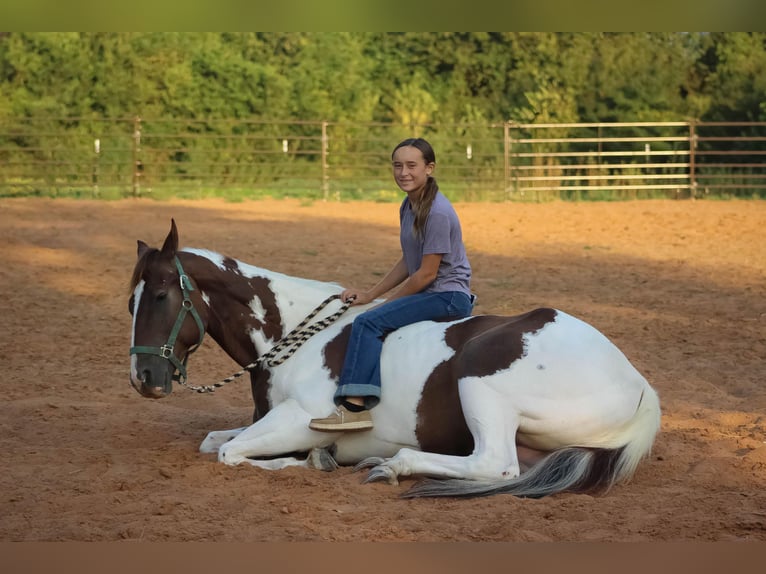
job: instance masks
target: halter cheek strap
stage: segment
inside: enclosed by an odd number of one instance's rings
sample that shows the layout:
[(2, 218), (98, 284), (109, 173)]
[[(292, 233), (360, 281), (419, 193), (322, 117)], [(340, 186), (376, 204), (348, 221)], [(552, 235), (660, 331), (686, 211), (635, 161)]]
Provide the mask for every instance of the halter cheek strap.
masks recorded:
[[(170, 361), (178, 372), (173, 374), (173, 380), (184, 383), (187, 377), (186, 366), (189, 355), (199, 348), (203, 340), (205, 332), (203, 323), (190, 298), (190, 293), (194, 288), (189, 278), (185, 273), (177, 256), (175, 262), (179, 274), (181, 291), (183, 296), (182, 305), (166, 344), (160, 347), (144, 346), (135, 346), (130, 348), (129, 354), (144, 354), (157, 355)], [(187, 314), (191, 314), (199, 330), (199, 340), (187, 353), (182, 362), (174, 353), (174, 346)]]

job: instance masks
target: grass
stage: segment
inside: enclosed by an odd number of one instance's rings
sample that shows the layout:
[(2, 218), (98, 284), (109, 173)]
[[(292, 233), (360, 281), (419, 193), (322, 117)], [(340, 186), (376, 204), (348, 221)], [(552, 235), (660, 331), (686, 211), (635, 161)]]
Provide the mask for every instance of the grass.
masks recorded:
[[(317, 201), (370, 201), (384, 203), (399, 203), (403, 197), (403, 193), (387, 182), (372, 182), (365, 185), (341, 184), (335, 182), (325, 191), (292, 182), (286, 182), (276, 186), (252, 188), (238, 187), (216, 188), (166, 185), (158, 188), (140, 188), (137, 196), (162, 201), (177, 199), (201, 200), (215, 198), (235, 203), (269, 198), (278, 199), (293, 198), (308, 206)], [(676, 193), (651, 190), (638, 193), (634, 192), (600, 190), (587, 192), (540, 192), (528, 191), (524, 193), (481, 189), (474, 187), (445, 186), (444, 192), (451, 201), (462, 202), (511, 202), (544, 203), (554, 201), (593, 202), (638, 200), (645, 199), (689, 199), (689, 193)], [(7, 182), (0, 186), (0, 197), (35, 197), (116, 200), (133, 196), (132, 188), (125, 186), (95, 187)], [(766, 199), (766, 189), (753, 191), (749, 189), (739, 193), (728, 190), (717, 193), (698, 194), (699, 199), (723, 200), (744, 199), (751, 200)]]

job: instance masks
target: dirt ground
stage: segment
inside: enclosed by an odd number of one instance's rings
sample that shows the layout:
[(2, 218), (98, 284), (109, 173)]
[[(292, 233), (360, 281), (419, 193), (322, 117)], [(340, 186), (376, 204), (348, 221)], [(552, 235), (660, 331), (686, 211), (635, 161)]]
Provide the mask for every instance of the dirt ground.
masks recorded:
[[(652, 455), (640, 465), (634, 479), (602, 496), (562, 494), (536, 501), (503, 496), (475, 499), (400, 500), (397, 495), (411, 485), (361, 484), (362, 474), (344, 468), (331, 474), (297, 468), (274, 472), (246, 467), (226, 467), (196, 450), (208, 431), (247, 425), (253, 412), (248, 382), (234, 383), (212, 395), (199, 395), (180, 388), (161, 402), (141, 398), (128, 384), (130, 332), (127, 285), (134, 264), (137, 238), (159, 247), (175, 217), (183, 246), (208, 248), (266, 268), (294, 275), (363, 286), (375, 282), (398, 256), (397, 205), (367, 203), (313, 203), (272, 200), (252, 202), (127, 200), (112, 202), (34, 199), (0, 199), (0, 392), (0, 450), (0, 541), (697, 541), (766, 540), (766, 202), (652, 201), (616, 203), (456, 204), (474, 271), (477, 313), (515, 314), (540, 306), (555, 306), (587, 320), (611, 338), (659, 391), (663, 409), (662, 427)], [(210, 384), (240, 369), (210, 339), (190, 361), (190, 383)]]

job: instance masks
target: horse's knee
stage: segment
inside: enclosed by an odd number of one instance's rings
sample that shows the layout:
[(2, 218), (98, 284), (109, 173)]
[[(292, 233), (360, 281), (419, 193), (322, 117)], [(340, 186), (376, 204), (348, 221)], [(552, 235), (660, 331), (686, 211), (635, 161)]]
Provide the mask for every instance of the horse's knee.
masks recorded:
[(221, 446), (218, 451), (218, 461), (231, 466), (236, 465), (244, 461), (246, 457), (239, 453), (235, 445), (228, 443)]
[(202, 442), (199, 447), (199, 452), (201, 453), (210, 454), (218, 452), (222, 444), (225, 444), (226, 440), (230, 440), (230, 438), (222, 439), (219, 434), (215, 432), (210, 432)]
[(222, 445), (236, 437), (248, 427), (240, 427), (242, 428), (220, 431), (211, 431), (201, 443), (199, 449), (200, 452), (210, 454), (217, 453)]

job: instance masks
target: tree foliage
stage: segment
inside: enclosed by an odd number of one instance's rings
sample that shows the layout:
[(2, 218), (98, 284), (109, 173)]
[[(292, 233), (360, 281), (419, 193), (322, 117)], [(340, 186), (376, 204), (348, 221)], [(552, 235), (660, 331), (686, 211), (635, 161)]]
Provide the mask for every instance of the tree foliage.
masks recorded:
[(766, 121), (766, 33), (530, 33), (516, 32), (362, 33), (16, 33), (0, 35), (0, 118), (55, 117), (113, 118), (137, 116), (182, 119), (216, 118), (399, 122), (403, 123), (660, 121), (696, 118), (701, 120)]

